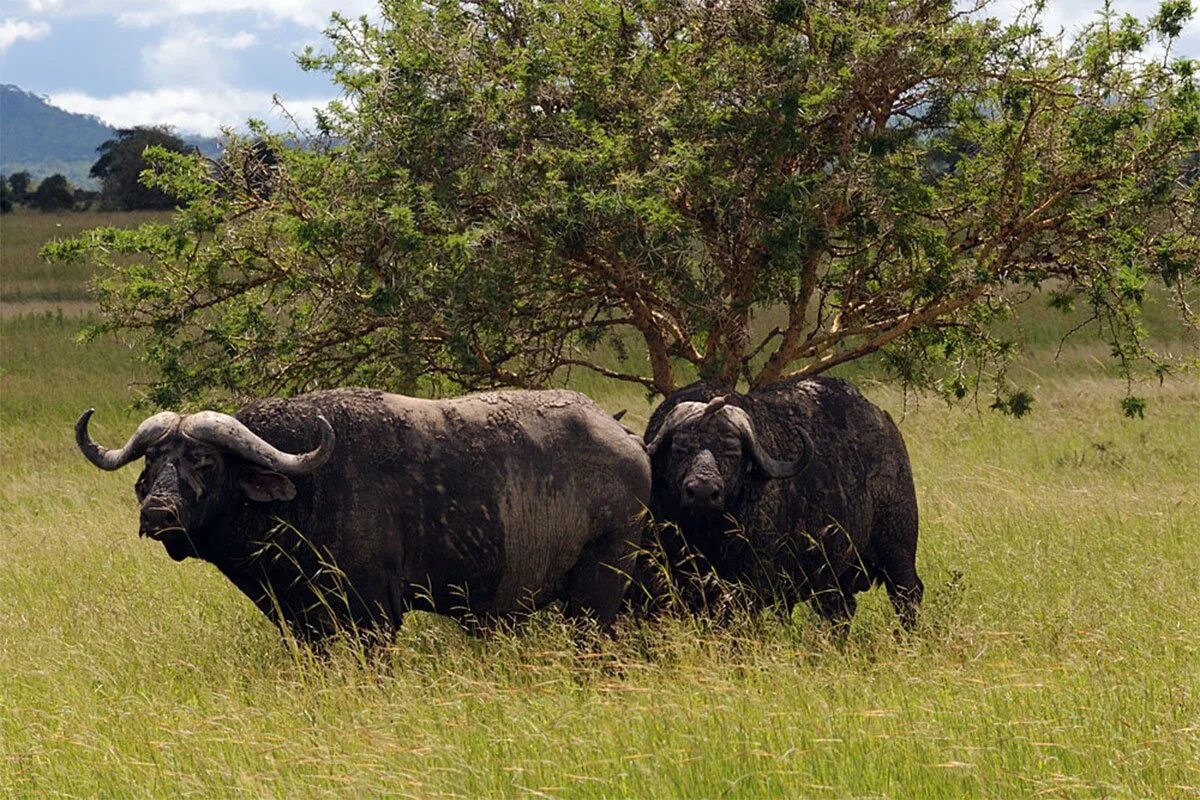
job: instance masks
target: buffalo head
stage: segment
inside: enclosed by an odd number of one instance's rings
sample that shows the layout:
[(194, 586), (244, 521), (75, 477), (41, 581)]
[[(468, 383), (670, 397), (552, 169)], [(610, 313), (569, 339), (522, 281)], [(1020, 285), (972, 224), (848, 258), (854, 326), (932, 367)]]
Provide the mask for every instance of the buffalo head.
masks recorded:
[(197, 555), (198, 540), (219, 516), (240, 505), (243, 496), (253, 501), (292, 500), (296, 490), (289, 477), (313, 472), (329, 459), (336, 439), (328, 420), (318, 415), (322, 440), (312, 452), (294, 455), (277, 450), (230, 415), (209, 411), (183, 416), (165, 411), (144, 420), (124, 446), (112, 451), (94, 443), (88, 432), (88, 422), (95, 409), (86, 410), (76, 423), (76, 442), (88, 461), (103, 470), (116, 470), (145, 455), (145, 466), (134, 487), (140, 506), (140, 534), (161, 541), (174, 560)]
[(654, 467), (656, 490), (666, 492), (666, 506), (693, 515), (726, 513), (735, 507), (743, 492), (747, 479), (781, 479), (795, 476), (805, 469), (812, 457), (812, 442), (802, 430), (797, 430), (805, 449), (793, 460), (780, 460), (769, 455), (757, 436), (750, 416), (744, 409), (729, 405), (723, 396), (707, 402), (681, 402), (670, 411), (656, 434), (646, 445)]

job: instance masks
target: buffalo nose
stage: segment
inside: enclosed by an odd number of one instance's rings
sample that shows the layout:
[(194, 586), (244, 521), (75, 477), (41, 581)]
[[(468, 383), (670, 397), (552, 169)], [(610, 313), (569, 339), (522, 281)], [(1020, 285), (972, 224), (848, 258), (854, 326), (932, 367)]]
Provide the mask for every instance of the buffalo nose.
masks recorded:
[(181, 526), (175, 509), (171, 506), (159, 504), (147, 504), (142, 507), (140, 515), (140, 534), (144, 536), (161, 532), (168, 529), (176, 529)]
[(685, 482), (684, 487), (684, 504), (689, 507), (714, 508), (720, 505), (722, 491), (720, 486), (703, 480), (692, 479)]

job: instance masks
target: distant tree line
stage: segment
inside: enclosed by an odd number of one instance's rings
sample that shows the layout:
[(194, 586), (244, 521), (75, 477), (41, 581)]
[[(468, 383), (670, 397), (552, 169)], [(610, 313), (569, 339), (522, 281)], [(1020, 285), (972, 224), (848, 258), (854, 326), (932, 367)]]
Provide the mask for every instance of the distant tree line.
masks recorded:
[(35, 184), (30, 173), (25, 170), (8, 176), (0, 175), (0, 213), (9, 213), (18, 205), (45, 212), (69, 210), (83, 210), (96, 204), (100, 196), (100, 192), (74, 187), (68, 179), (61, 174), (55, 174), (47, 177)]
[(18, 205), (45, 212), (98, 208), (105, 210), (127, 211), (136, 210), (169, 210), (177, 205), (176, 199), (159, 189), (145, 185), (140, 180), (141, 173), (148, 167), (142, 154), (149, 146), (185, 154), (189, 149), (169, 126), (138, 126), (119, 130), (114, 138), (106, 141), (97, 148), (100, 156), (90, 169), (90, 176), (99, 179), (101, 186), (99, 192), (76, 187), (61, 173), (48, 176), (35, 185), (30, 172), (22, 171), (6, 176), (0, 174), (0, 213), (8, 213)]

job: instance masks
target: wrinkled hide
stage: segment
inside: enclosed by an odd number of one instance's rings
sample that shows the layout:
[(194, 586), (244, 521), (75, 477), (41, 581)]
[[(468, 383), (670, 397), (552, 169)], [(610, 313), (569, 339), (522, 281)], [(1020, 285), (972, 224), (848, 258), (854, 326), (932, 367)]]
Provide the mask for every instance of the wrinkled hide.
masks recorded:
[(652, 415), (645, 436), (652, 459), (652, 514), (660, 524), (658, 550), (639, 564), (637, 589), (632, 596), (644, 612), (663, 606), (668, 592), (694, 612), (721, 605), (717, 594), (733, 590), (755, 605), (778, 604), (785, 609), (809, 599), (820, 614), (834, 622), (847, 622), (855, 608), (854, 593), (883, 582), (904, 624), (912, 625), (924, 590), (915, 569), (918, 521), (915, 491), (907, 451), (894, 421), (843, 379), (819, 378), (785, 381), (751, 394), (724, 393), (702, 382), (672, 394)]
[[(157, 422), (130, 442), (145, 450), (146, 467), (137, 484), (143, 534), (161, 541), (173, 558), (196, 557), (213, 563), (267, 615), (305, 638), (319, 638), (338, 628), (383, 629), (397, 626), (408, 609), (432, 610), (474, 625), (563, 601), (566, 613), (588, 615), (606, 625), (618, 611), (640, 538), (638, 519), (649, 499), (649, 463), (641, 442), (583, 395), (563, 391), (490, 393), (443, 401), (430, 401), (366, 390), (337, 390), (253, 403), (233, 416), (278, 455), (244, 457), (187, 434), (189, 421), (202, 415)], [(80, 446), (102, 468), (130, 452), (105, 450), (86, 439), (86, 414)], [(217, 428), (236, 427), (227, 417)]]

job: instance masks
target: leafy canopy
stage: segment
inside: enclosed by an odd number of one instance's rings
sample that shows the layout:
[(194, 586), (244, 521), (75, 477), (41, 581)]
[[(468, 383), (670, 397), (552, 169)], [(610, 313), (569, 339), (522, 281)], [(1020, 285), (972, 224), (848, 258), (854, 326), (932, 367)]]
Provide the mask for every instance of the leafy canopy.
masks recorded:
[[(232, 140), (220, 164), (156, 150), (151, 183), (190, 202), (172, 221), (132, 231), (101, 230), (52, 249), (61, 258), (90, 256), (110, 265), (95, 287), (110, 330), (142, 333), (160, 373), (152, 398), (165, 405), (206, 393), (292, 393), (323, 385), (356, 383), (403, 390), (543, 384), (585, 367), (665, 394), (693, 373), (725, 384), (759, 386), (792, 374), (811, 375), (877, 351), (902, 379), (962, 397), (984, 375), (999, 376), (1014, 348), (991, 333), (1022, 287), (1044, 287), (1061, 308), (1086, 303), (1123, 368), (1145, 360), (1171, 367), (1147, 349), (1137, 315), (1149, 280), (1162, 280), (1183, 310), (1200, 277), (1199, 190), (1194, 176), (1200, 124), (1197, 61), (1175, 57), (1170, 47), (1192, 11), (1187, 0), (1170, 0), (1148, 21), (1104, 10), (1073, 40), (1043, 29), (1035, 6), (1007, 25), (949, 0), (480, 0), (387, 0), (380, 23), (334, 17), (328, 53), (307, 52), (301, 65), (328, 73), (344, 91), (309, 136), (263, 136), (275, 158), (264, 163), (261, 142)], [(1000, 395), (1000, 406), (1023, 411), (1029, 397)]]
[(42, 180), (35, 191), (29, 195), (27, 201), (29, 205), (41, 211), (48, 212), (66, 210), (73, 208), (75, 200), (74, 191), (66, 177), (60, 174), (54, 174)]
[(162, 189), (139, 181), (141, 174), (147, 167), (143, 154), (148, 147), (160, 148), (179, 153), (186, 153), (185, 143), (167, 126), (139, 126), (132, 128), (118, 130), (114, 138), (105, 141), (97, 149), (100, 155), (88, 174), (102, 182), (101, 201), (104, 208), (115, 210), (146, 210), (174, 208), (177, 201)]
[(32, 175), (27, 171), (20, 171), (8, 176), (8, 184), (13, 194), (13, 201), (17, 203), (22, 203), (26, 201), (32, 190)]

